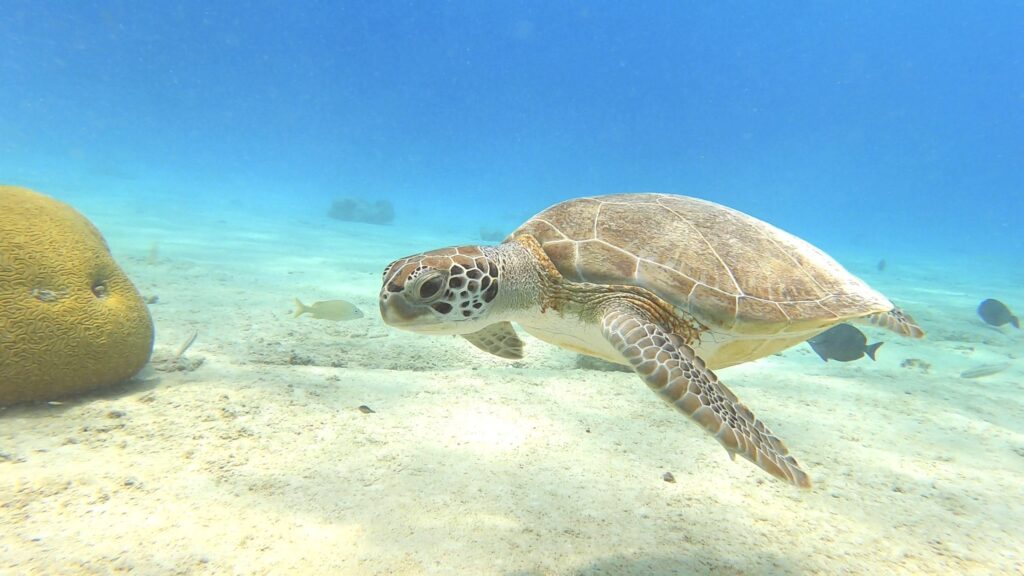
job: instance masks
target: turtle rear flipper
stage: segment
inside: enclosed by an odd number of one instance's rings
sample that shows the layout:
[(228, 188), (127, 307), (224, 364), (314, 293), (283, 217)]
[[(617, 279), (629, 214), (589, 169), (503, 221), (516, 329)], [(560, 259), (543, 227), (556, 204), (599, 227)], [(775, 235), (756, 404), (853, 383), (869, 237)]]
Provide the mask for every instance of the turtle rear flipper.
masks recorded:
[(663, 329), (649, 319), (643, 311), (626, 304), (611, 307), (603, 316), (602, 329), (605, 337), (625, 358), (644, 381), (663, 399), (698, 423), (721, 443), (732, 457), (738, 453), (774, 476), (802, 488), (810, 488), (811, 480), (784, 445), (717, 377), (679, 336)]
[(914, 338), (922, 338), (926, 334), (923, 330), (910, 315), (898, 307), (891, 308), (891, 310), (870, 315), (859, 319), (864, 322), (887, 329), (903, 336)]

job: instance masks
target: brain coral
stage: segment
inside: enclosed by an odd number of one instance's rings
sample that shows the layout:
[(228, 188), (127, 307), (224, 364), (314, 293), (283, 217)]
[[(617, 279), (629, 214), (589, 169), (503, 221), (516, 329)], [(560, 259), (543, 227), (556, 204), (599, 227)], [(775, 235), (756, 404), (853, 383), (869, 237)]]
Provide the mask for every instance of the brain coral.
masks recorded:
[(153, 326), (147, 307), (131, 282), (114, 261), (100, 232), (84, 217), (68, 205), (22, 187), (0, 186), (0, 406), (31, 400), (48, 400), (113, 384), (135, 375), (148, 361), (153, 345)]

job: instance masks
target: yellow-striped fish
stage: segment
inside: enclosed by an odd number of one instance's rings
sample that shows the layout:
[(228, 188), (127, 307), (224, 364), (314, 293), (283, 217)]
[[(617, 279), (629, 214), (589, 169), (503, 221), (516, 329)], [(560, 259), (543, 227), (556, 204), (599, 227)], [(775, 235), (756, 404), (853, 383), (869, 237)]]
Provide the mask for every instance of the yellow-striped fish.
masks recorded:
[(349, 302), (342, 300), (337, 300), (319, 301), (307, 306), (296, 297), (294, 317), (297, 318), (304, 314), (309, 313), (313, 318), (334, 321), (344, 321), (362, 318), (363, 314), (356, 306)]

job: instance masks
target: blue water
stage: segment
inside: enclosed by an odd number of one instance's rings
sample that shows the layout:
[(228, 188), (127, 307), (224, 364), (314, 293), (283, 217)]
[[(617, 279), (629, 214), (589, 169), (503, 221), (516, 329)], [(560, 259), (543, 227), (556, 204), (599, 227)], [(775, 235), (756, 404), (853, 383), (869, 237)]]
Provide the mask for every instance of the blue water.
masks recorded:
[(737, 207), (803, 236), (831, 251), (862, 256), (973, 260), (1019, 270), (1024, 239), (1018, 228), (1024, 211), (1024, 5), (1018, 2), (705, 3), (471, 2), (4, 2), (0, 11), (0, 181), (31, 186), (61, 197), (126, 194), (198, 201), (213, 196), (234, 199), (234, 208), (322, 218), (333, 197), (389, 198), (397, 207), (399, 224), (476, 231), (482, 224), (508, 228), (559, 199), (622, 191), (662, 191), (701, 196)]

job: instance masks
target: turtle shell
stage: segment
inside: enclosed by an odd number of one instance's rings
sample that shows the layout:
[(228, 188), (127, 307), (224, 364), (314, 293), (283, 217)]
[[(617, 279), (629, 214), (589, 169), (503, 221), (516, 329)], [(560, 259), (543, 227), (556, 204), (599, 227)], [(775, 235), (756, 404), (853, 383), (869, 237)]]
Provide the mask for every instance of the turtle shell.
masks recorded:
[(511, 236), (529, 234), (536, 238), (556, 268), (567, 280), (608, 285), (632, 285), (646, 288), (714, 331), (749, 336), (788, 335), (806, 337), (836, 323), (892, 309), (891, 302), (813, 245), (758, 219), (718, 204), (690, 197), (661, 194), (620, 194), (570, 200), (550, 207), (524, 223)]

